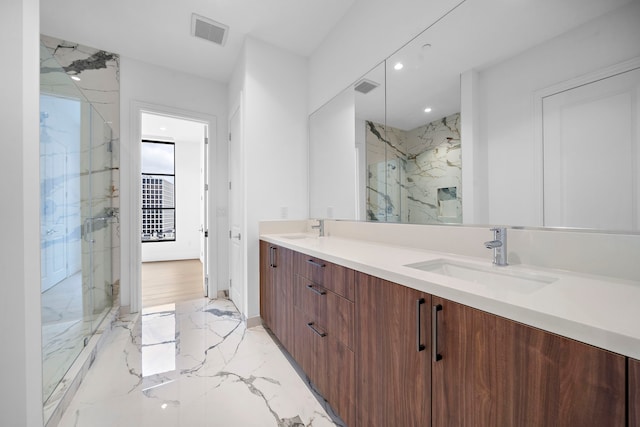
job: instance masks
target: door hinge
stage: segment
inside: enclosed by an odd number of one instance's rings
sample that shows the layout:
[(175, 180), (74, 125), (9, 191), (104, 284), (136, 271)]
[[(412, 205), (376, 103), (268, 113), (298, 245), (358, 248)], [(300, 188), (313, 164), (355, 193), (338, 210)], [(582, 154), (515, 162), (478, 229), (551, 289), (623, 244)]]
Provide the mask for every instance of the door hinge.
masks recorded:
[(209, 138), (207, 137), (205, 137), (204, 141), (205, 145), (208, 145), (209, 143)]
[(204, 236), (205, 238), (209, 237), (209, 235), (208, 230), (205, 230), (204, 232)]
[(232, 280), (230, 277), (229, 281), (229, 285), (231, 288), (232, 284)]
[(209, 185), (207, 184), (204, 185), (204, 190), (207, 191), (209, 190)]
[(229, 190), (233, 189), (232, 188), (232, 183), (233, 182), (229, 181)]
[(232, 133), (229, 133), (229, 141), (233, 140), (232, 139)]
[(229, 232), (229, 237), (231, 240), (232, 233), (230, 229)]

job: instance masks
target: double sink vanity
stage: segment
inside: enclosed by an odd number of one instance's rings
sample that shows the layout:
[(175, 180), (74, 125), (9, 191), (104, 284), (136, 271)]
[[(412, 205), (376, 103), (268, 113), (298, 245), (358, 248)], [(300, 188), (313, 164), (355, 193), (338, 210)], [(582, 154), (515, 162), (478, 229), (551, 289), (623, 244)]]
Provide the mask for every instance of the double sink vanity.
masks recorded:
[[(307, 375), (313, 385), (348, 426), (457, 426), (462, 425), (485, 426), (640, 426), (640, 398), (640, 282), (527, 265), (495, 266), (490, 259), (435, 251), (348, 236), (335, 232), (321, 237), (306, 224), (299, 223), (290, 233), (283, 224), (262, 223), (260, 249), (260, 313), (264, 322)], [(510, 254), (518, 259), (518, 248)], [(461, 230), (473, 236), (475, 230)], [(334, 228), (346, 226), (335, 221)]]

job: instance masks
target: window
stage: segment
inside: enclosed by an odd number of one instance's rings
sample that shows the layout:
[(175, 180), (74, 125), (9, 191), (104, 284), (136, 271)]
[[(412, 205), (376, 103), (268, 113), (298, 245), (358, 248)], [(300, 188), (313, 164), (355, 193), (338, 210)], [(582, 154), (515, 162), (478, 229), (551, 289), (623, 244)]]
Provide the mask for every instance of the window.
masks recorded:
[(175, 200), (175, 143), (143, 140), (141, 153), (142, 161), (141, 169), (142, 199), (142, 229), (141, 242), (176, 241)]

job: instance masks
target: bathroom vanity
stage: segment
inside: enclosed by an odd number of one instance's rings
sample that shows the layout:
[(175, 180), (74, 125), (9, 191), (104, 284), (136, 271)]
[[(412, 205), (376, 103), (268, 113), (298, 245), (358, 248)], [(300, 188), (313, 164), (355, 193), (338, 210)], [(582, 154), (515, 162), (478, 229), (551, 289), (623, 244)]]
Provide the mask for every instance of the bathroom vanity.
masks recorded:
[[(348, 426), (497, 426), (553, 425), (572, 426), (640, 426), (640, 332), (629, 333), (618, 323), (638, 322), (640, 314), (627, 312), (626, 298), (640, 298), (640, 288), (633, 282), (613, 280), (620, 302), (617, 310), (609, 306), (610, 296), (597, 301), (599, 278), (559, 271), (512, 266), (505, 270), (469, 257), (338, 237), (317, 237), (311, 233), (262, 234), (260, 245), (260, 311), (263, 321), (302, 368), (310, 381)], [(565, 318), (553, 310), (564, 305)], [(585, 301), (594, 299), (593, 308), (603, 304), (596, 312)], [(576, 289), (572, 280), (583, 282)]]

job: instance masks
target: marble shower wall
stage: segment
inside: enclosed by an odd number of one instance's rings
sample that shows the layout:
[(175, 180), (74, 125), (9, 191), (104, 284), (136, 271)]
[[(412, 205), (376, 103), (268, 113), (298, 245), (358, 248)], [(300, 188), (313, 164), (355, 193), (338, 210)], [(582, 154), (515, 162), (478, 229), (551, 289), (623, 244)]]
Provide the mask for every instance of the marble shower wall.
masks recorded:
[[(119, 71), (119, 55), (64, 40), (41, 35), (41, 45), (48, 50), (49, 60), (41, 63), (41, 91), (57, 95), (75, 97), (76, 93), (69, 93), (68, 76), (78, 76), (81, 81), (74, 81), (75, 89), (86, 101), (83, 106), (82, 137), (91, 141), (91, 147), (84, 143), (82, 147), (82, 173), (91, 173), (91, 188), (83, 188), (83, 194), (91, 194), (91, 204), (86, 197), (82, 201), (83, 217), (102, 217), (113, 212), (118, 212), (120, 204), (119, 197), (120, 116), (119, 99), (120, 94)], [(94, 310), (103, 312), (110, 303), (112, 285), (114, 289), (114, 298), (119, 287), (119, 257), (120, 249), (119, 224), (115, 223), (108, 227), (104, 220), (93, 223), (98, 245), (94, 246), (94, 276), (107, 278), (94, 285), (101, 287), (94, 302)], [(102, 249), (97, 253), (98, 246)]]
[(368, 121), (366, 123), (367, 165), (368, 170), (367, 193), (367, 214), (369, 220), (389, 222), (420, 223), (462, 223), (461, 182), (460, 118), (458, 113), (408, 131)]

